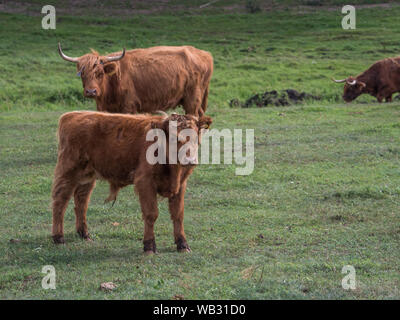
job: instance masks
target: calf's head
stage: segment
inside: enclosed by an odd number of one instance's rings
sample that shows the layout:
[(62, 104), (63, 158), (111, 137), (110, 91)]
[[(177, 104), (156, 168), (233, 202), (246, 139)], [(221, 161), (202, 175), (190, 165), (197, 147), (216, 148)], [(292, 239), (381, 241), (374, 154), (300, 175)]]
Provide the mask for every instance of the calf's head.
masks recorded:
[[(154, 129), (162, 129), (166, 135), (166, 153), (167, 163), (178, 163), (181, 165), (194, 165), (198, 164), (198, 148), (201, 142), (201, 136), (204, 129), (208, 129), (212, 122), (211, 116), (202, 116), (199, 118), (192, 115), (182, 115), (174, 114), (165, 117), (160, 121), (153, 122), (151, 126)], [(173, 155), (174, 160), (168, 156)]]
[(354, 100), (360, 95), (365, 92), (366, 85), (364, 82), (360, 81), (355, 78), (350, 76), (350, 77), (346, 79), (338, 80), (332, 79), (334, 82), (339, 83), (345, 83), (344, 88), (343, 98), (345, 102), (350, 102)]
[(78, 72), (77, 75), (82, 78), (83, 92), (84, 96), (91, 98), (100, 98), (104, 94), (105, 84), (112, 77), (118, 77), (120, 71), (119, 62), (125, 55), (125, 49), (123, 49), (122, 53), (116, 56), (100, 56), (97, 52), (93, 51), (92, 53), (86, 54), (80, 57), (70, 57), (64, 54), (59, 43), (58, 48), (59, 53), (62, 58), (67, 61), (76, 63)]

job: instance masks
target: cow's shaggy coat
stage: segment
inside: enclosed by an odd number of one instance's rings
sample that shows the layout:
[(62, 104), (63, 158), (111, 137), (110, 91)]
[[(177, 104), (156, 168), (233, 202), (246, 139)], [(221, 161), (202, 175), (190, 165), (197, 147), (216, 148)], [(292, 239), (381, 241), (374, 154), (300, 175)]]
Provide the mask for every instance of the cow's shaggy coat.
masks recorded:
[[(139, 197), (144, 221), (144, 252), (155, 252), (156, 248), (153, 227), (158, 215), (157, 194), (168, 198), (171, 217), (174, 227), (174, 234), (175, 242), (179, 251), (190, 251), (186, 240), (183, 226), (184, 208), (184, 196), (188, 178), (194, 169), (194, 165), (168, 164), (151, 164), (147, 161), (146, 154), (147, 148), (155, 142), (146, 141), (146, 133), (154, 127), (165, 131), (168, 138), (168, 130), (170, 121), (175, 121), (178, 125), (178, 134), (182, 129), (191, 128), (197, 133), (203, 128), (207, 128), (211, 123), (211, 117), (203, 116), (199, 120), (196, 116), (175, 114), (168, 116), (111, 114), (107, 113), (83, 111), (66, 113), (60, 117), (58, 132), (59, 143), (57, 164), (55, 170), (52, 192), (53, 227), (52, 234), (55, 243), (64, 243), (63, 219), (69, 200), (73, 196), (75, 204), (76, 230), (82, 238), (90, 240), (86, 220), (86, 214), (91, 193), (95, 185), (95, 179), (104, 179), (110, 183), (110, 194), (106, 201), (115, 200), (119, 189), (131, 184), (135, 184), (135, 190)], [(184, 143), (178, 141), (178, 151)]]
[[(93, 51), (78, 58), (66, 58), (59, 47), (60, 53), (66, 60), (76, 62), (78, 73), (81, 77), (85, 96), (96, 99), (97, 110), (115, 113), (138, 113), (153, 112), (157, 110), (165, 110), (182, 105), (186, 114), (203, 115), (207, 107), (209, 85), (213, 70), (213, 59), (211, 53), (189, 46), (174, 47), (170, 46), (159, 46), (145, 49), (136, 49), (112, 54), (108, 56), (100, 56), (97, 52)], [(121, 60), (109, 62), (107, 60), (118, 55), (122, 56)]]
[(341, 80), (333, 80), (336, 82), (345, 82), (343, 98), (346, 102), (350, 102), (357, 98), (360, 95), (365, 93), (373, 96), (377, 98), (378, 102), (382, 102), (384, 98), (388, 102), (392, 102), (392, 95), (397, 92), (400, 92), (400, 57), (395, 58), (389, 58), (381, 60), (375, 63), (367, 70), (356, 77), (349, 76), (349, 78)]

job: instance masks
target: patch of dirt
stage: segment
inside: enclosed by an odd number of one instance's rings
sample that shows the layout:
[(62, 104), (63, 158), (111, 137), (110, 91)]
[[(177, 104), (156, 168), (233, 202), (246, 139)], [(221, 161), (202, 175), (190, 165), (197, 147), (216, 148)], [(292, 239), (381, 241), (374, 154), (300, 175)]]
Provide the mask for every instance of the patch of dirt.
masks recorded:
[(248, 108), (254, 106), (260, 107), (275, 106), (287, 106), (295, 104), (303, 103), (307, 100), (319, 100), (322, 98), (320, 97), (309, 94), (305, 92), (299, 92), (293, 89), (287, 89), (279, 92), (275, 90), (255, 94), (249, 98), (243, 103), (237, 99), (233, 99), (229, 102), (231, 107), (239, 107)]

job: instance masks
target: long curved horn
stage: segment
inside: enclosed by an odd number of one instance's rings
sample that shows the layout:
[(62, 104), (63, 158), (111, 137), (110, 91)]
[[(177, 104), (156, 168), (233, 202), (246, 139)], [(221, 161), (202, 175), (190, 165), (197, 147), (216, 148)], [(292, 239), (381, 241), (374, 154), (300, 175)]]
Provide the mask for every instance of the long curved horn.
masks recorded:
[(108, 63), (109, 62), (121, 60), (124, 57), (125, 53), (125, 48), (123, 48), (122, 54), (120, 56), (106, 57)]
[(61, 57), (65, 60), (71, 62), (77, 63), (79, 60), (79, 58), (75, 57), (74, 58), (70, 57), (69, 57), (63, 53), (61, 47), (60, 43), (58, 43), (58, 51)]
[(357, 80), (354, 80), (350, 82), (346, 80), (346, 82), (350, 85), (355, 85), (357, 82)]
[(341, 83), (346, 82), (347, 79), (337, 80), (336, 80), (333, 78), (331, 78), (331, 80), (337, 83)]

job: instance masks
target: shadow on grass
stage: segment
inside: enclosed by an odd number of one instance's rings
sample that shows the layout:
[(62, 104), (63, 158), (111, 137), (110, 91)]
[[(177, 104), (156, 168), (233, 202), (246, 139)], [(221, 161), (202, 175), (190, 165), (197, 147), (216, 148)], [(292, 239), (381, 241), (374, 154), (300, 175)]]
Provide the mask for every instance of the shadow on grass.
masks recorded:
[[(81, 239), (73, 233), (65, 234), (66, 244), (54, 244), (50, 234), (22, 239), (17, 242), (8, 242), (6, 250), (11, 253), (9, 255), (9, 262), (13, 264), (24, 265), (43, 265), (50, 264), (57, 265), (76, 264), (85, 265), (95, 263), (104, 263), (105, 260), (116, 261), (127, 260), (135, 260), (139, 262), (150, 257), (143, 254), (143, 245), (141, 239), (126, 237), (122, 247), (120, 239), (116, 240), (111, 237), (103, 236), (101, 240), (96, 240), (89, 242)], [(175, 246), (171, 240), (171, 243), (164, 246), (157, 246), (158, 253), (153, 257), (166, 257), (173, 253), (184, 255), (184, 253), (178, 253)]]

